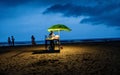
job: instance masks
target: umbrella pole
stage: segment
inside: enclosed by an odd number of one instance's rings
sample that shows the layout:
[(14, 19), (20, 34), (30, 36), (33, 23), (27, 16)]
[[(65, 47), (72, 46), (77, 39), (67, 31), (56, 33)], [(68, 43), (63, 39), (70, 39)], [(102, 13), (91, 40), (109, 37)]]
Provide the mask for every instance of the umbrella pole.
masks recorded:
[(61, 46), (60, 39), (60, 30), (58, 30), (59, 38), (59, 51)]
[(60, 36), (60, 30), (58, 32), (59, 34), (59, 38)]

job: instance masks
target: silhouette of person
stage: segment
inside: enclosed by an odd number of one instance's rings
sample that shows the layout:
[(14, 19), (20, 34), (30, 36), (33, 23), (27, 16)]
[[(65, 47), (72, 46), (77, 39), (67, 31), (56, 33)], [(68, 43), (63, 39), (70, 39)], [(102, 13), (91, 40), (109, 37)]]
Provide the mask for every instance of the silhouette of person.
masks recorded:
[(49, 35), (49, 38), (54, 38), (55, 36), (54, 32), (52, 30)]
[(8, 44), (10, 47), (11, 44), (11, 40), (9, 36), (8, 38)]
[(35, 37), (32, 35), (31, 37), (32, 45), (36, 45), (35, 41)]
[[(55, 47), (54, 40), (50, 40), (50, 50), (54, 50)], [(51, 31), (49, 35), (49, 38), (54, 39), (55, 35), (53, 31)]]
[(12, 46), (14, 46), (14, 42), (15, 40), (14, 36), (11, 36), (12, 42)]

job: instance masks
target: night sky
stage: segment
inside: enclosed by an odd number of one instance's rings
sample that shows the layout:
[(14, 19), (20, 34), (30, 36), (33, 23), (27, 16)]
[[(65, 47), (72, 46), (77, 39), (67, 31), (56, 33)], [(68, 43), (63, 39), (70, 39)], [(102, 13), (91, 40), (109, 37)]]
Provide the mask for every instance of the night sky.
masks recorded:
[(44, 36), (48, 34), (50, 33), (47, 30), (49, 27), (55, 24), (63, 24), (67, 26), (73, 30), (70, 32), (62, 31), (61, 34), (61, 39), (82, 39), (101, 38), (119, 38), (120, 36), (120, 0), (0, 0), (0, 42), (7, 41), (8, 36), (13, 36), (15, 37), (15, 41), (30, 41), (31, 39), (31, 35), (34, 35), (36, 39), (36, 40), (41, 41), (39, 40), (44, 40)]

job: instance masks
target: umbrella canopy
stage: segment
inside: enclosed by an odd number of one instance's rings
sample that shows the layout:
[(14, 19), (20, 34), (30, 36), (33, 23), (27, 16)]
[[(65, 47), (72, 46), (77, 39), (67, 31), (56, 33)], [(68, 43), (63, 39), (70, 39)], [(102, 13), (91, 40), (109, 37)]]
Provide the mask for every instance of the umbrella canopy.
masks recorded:
[(49, 33), (51, 31), (55, 32), (55, 31), (59, 32), (59, 36), (60, 35), (60, 31), (70, 31), (72, 30), (65, 25), (61, 24), (57, 24), (55, 25), (54, 25), (48, 28)]
[(71, 31), (71, 29), (66, 26), (62, 24), (58, 24), (54, 25), (49, 28), (48, 29), (49, 33), (51, 31)]

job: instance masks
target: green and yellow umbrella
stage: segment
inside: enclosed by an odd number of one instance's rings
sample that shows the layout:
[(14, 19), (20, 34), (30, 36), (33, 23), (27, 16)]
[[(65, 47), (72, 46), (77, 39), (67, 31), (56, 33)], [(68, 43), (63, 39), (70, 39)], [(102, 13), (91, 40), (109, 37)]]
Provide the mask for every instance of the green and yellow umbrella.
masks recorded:
[(59, 32), (59, 36), (60, 35), (60, 31), (71, 31), (71, 29), (65, 25), (61, 24), (58, 24), (54, 25), (48, 28), (49, 33), (50, 31), (57, 32), (55, 31)]

